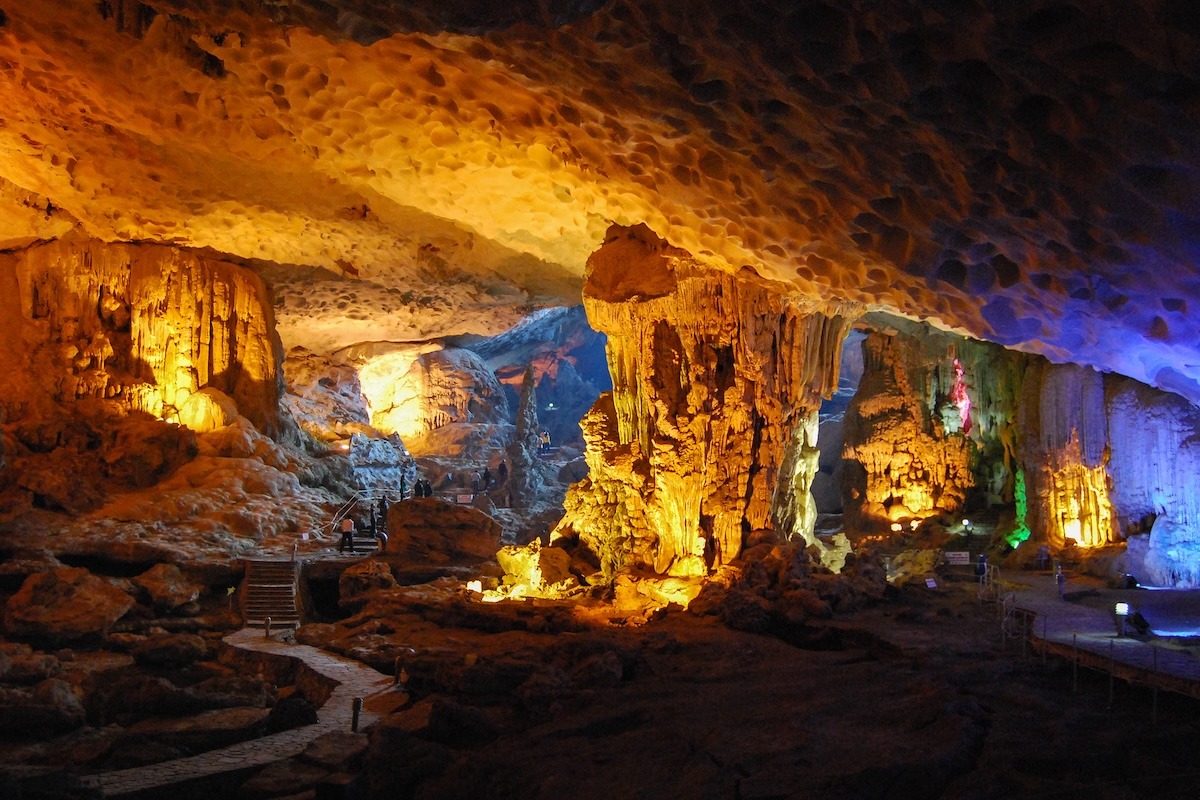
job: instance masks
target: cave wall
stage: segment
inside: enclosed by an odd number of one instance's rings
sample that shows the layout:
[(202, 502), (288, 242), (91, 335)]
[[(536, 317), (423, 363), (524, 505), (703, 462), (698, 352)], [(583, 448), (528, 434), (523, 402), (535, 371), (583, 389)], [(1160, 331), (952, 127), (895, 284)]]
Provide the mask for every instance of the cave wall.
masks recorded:
[[(1200, 410), (1182, 398), (1131, 379), (1071, 364), (1052, 364), (1040, 356), (1026, 355), (907, 322), (875, 320), (863, 344), (865, 372), (844, 419), (843, 488), (847, 527), (867, 529), (939, 515), (959, 515), (969, 506), (1014, 504), (1015, 477), (1021, 472), (1028, 508), (1023, 522), (1036, 540), (1047, 542), (1056, 552), (1068, 548), (1092, 549), (1128, 543), (1128, 557), (1119, 563), (1150, 585), (1200, 586)], [(956, 400), (965, 394), (970, 403), (968, 428)]]
[(843, 504), (848, 525), (870, 529), (964, 510), (973, 495), (981, 503), (1011, 502), (1013, 466), (1016, 448), (1015, 411), (1026, 357), (999, 347), (898, 320), (869, 332), (863, 342), (864, 374), (845, 415), (843, 429)]
[(606, 571), (644, 564), (659, 573), (694, 577), (730, 561), (740, 553), (746, 532), (777, 529), (786, 535), (811, 537), (815, 511), (808, 489), (817, 464), (816, 432), (819, 401), (836, 387), (840, 350), (849, 322), (843, 317), (824, 317), (778, 285), (745, 269), (736, 275), (710, 269), (640, 227), (630, 229), (613, 226), (600, 250), (589, 260), (584, 302), (592, 327), (608, 335), (607, 354), (614, 390), (603, 394), (582, 423), (590, 475), (569, 492), (559, 534), (574, 532), (599, 556)]
[(13, 422), (81, 401), (102, 400), (123, 411), (142, 411), (161, 418), (172, 418), (198, 390), (209, 386), (231, 397), (240, 412), (266, 433), (279, 436), (285, 427), (279, 411), (281, 350), (266, 287), (254, 273), (242, 267), (166, 246), (142, 244), (114, 244), (74, 237), (0, 256), (0, 312), (6, 346), (0, 353), (1, 402)]

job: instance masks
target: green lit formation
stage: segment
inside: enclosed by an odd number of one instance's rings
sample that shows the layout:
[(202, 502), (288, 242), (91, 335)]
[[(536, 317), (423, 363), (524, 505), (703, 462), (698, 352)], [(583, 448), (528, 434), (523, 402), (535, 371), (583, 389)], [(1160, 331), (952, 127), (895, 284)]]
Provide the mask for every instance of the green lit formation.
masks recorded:
[(1028, 509), (1025, 477), (1023, 470), (1018, 468), (1015, 475), (1014, 495), (1015, 505), (1015, 526), (1012, 532), (1005, 537), (1006, 541), (1011, 547), (1015, 548), (1031, 536), (1031, 531), (1026, 523), (1026, 518)]

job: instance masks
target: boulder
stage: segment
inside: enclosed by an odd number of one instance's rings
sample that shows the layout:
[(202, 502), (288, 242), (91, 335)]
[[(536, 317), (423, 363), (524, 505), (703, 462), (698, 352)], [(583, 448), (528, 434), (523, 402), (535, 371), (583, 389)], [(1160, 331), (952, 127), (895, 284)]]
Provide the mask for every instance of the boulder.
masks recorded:
[(55, 678), (42, 681), (31, 690), (0, 688), (0, 728), (8, 735), (37, 739), (46, 738), (79, 728), (85, 722), (85, 709), (69, 683)]
[[(59, 659), (52, 655), (44, 653), (25, 653), (9, 656), (0, 654), (0, 679), (7, 683), (16, 684), (33, 684), (57, 676), (61, 671), (61, 665)], [(3, 668), (7, 662), (7, 669)]]
[(353, 565), (344, 570), (339, 580), (339, 603), (344, 606), (355, 601), (363, 595), (375, 590), (394, 588), (398, 585), (387, 562), (379, 559), (369, 559)]
[(444, 502), (433, 498), (417, 498), (393, 504), (388, 514), (389, 553), (397, 555), (404, 564), (464, 565), (471, 566), (491, 560), (500, 545), (501, 527), (495, 520), (475, 509)]
[(330, 775), (330, 771), (319, 766), (302, 762), (296, 759), (288, 759), (267, 766), (240, 786), (239, 796), (255, 798), (262, 797), (278, 797), (286, 795), (294, 795), (311, 789)]
[(7, 603), (4, 614), (4, 627), (13, 636), (40, 639), (53, 642), (67, 642), (87, 637), (104, 635), (112, 625), (135, 605), (131, 596), (108, 581), (80, 568), (58, 567), (27, 578), (19, 590)]
[(209, 750), (259, 737), (266, 732), (266, 721), (269, 711), (259, 708), (231, 708), (206, 711), (185, 717), (143, 719), (129, 727), (130, 733), (147, 737), (170, 746), (194, 752)]
[(187, 580), (176, 565), (161, 563), (152, 567), (144, 573), (132, 579), (133, 584), (145, 592), (149, 596), (151, 604), (156, 611), (169, 612), (194, 601), (200, 596), (201, 588)]
[(227, 426), (239, 416), (236, 402), (225, 393), (213, 387), (206, 387), (189, 396), (180, 407), (177, 413), (179, 423), (197, 432), (208, 432)]
[(505, 574), (504, 582), (516, 592), (524, 594), (536, 594), (571, 588), (578, 583), (569, 570), (571, 560), (569, 554), (561, 548), (552, 546), (543, 547), (536, 540), (525, 546), (506, 546), (496, 553), (496, 557)]
[(294, 694), (281, 700), (271, 708), (266, 721), (267, 733), (275, 733), (317, 723), (318, 717), (316, 710), (304, 697), (298, 694)]
[(369, 742), (366, 734), (334, 731), (320, 736), (307, 746), (300, 757), (304, 761), (329, 770), (341, 772), (356, 768), (361, 762), (367, 750)]
[(139, 664), (166, 667), (179, 667), (188, 665), (205, 657), (208, 651), (207, 642), (201, 637), (194, 634), (182, 633), (169, 633), (149, 636), (134, 646), (130, 652)]

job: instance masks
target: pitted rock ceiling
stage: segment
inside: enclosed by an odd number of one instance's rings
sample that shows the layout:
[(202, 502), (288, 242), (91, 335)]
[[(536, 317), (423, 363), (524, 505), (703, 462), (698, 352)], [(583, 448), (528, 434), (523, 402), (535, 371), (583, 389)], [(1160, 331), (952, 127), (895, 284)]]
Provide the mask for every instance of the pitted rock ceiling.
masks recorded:
[[(1014, 347), (1122, 373), (1200, 401), (1200, 331), (1191, 312), (1200, 301), (1196, 240), (1200, 235), (1200, 10), (1189, 0), (1111, 2), (851, 0), (750, 2), (658, 0), (394, 3), (383, 0), (0, 0), (0, 248), (17, 248), (79, 228), (103, 240), (164, 242), (227, 254), (270, 271), (284, 340), (329, 349), (371, 339), (409, 340), (494, 327), (521, 306), (579, 300), (584, 263), (611, 224), (640, 224), (717, 269), (753, 269), (829, 306), (889, 311)], [(441, 314), (422, 318), (420, 292), (433, 289)]]

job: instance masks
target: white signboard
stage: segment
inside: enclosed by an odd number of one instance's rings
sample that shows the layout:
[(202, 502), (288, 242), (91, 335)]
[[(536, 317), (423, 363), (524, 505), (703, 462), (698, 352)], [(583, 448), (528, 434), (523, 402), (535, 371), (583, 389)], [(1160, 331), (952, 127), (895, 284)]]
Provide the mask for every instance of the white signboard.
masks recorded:
[(945, 562), (949, 565), (969, 565), (971, 562), (969, 551), (946, 551), (944, 554)]

